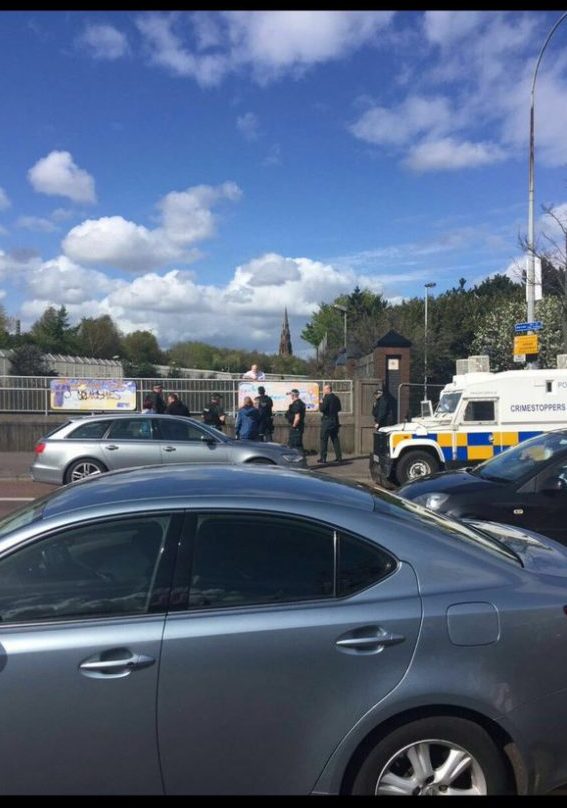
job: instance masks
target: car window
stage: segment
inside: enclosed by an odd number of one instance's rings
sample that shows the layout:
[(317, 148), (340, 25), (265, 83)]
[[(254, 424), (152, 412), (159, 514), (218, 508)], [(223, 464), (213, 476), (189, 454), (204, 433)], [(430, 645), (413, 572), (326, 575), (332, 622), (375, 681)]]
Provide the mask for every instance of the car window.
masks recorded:
[(83, 423), (67, 435), (67, 439), (71, 438), (76, 439), (100, 439), (103, 437), (112, 421), (110, 420), (104, 420), (102, 421), (98, 421)]
[(488, 480), (506, 482), (516, 482), (543, 469), (554, 457), (558, 459), (567, 452), (567, 433), (562, 432), (548, 432), (520, 443), (510, 448), (481, 464), (471, 471), (472, 474)]
[(495, 421), (495, 401), (474, 400), (476, 401), (469, 401), (467, 404), (464, 415), (464, 421)]
[(341, 534), (339, 538), (339, 551), (337, 585), (337, 596), (348, 596), (369, 587), (388, 575), (396, 568), (396, 561), (380, 548), (352, 536)]
[(152, 517), (107, 521), (61, 531), (14, 551), (0, 561), (0, 623), (39, 621), (146, 613), (149, 609), (150, 597), (170, 518), (167, 514)]
[(139, 417), (135, 418), (120, 418), (115, 420), (112, 424), (108, 435), (108, 439), (117, 440), (150, 440), (152, 437), (152, 428), (150, 419)]
[(200, 429), (189, 422), (185, 423), (179, 420), (174, 419), (170, 420), (164, 418), (159, 420), (159, 426), (162, 439), (172, 441), (190, 442), (197, 441), (201, 442), (201, 437), (206, 435), (205, 431)]
[(195, 534), (189, 601), (190, 608), (207, 608), (290, 602), (334, 597), (334, 533), (331, 528), (277, 516), (224, 514), (200, 516), (198, 521)]

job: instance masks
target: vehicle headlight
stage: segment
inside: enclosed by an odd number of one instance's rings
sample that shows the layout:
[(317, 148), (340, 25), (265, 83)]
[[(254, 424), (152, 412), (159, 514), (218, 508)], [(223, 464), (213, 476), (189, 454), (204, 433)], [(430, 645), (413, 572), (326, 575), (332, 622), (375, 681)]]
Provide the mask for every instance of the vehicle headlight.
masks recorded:
[(449, 497), (447, 494), (439, 493), (429, 493), (427, 494), (423, 494), (415, 497), (413, 501), (432, 510), (440, 510), (443, 504), (447, 501)]
[(299, 462), (303, 461), (303, 455), (299, 453), (295, 454), (283, 454), (282, 457), (286, 462)]

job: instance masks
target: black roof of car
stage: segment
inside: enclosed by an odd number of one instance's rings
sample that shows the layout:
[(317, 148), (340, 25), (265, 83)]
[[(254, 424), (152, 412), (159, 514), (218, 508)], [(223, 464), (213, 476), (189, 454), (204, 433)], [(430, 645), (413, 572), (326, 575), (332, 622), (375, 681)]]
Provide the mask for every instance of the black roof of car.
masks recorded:
[(216, 464), (186, 464), (180, 463), (167, 466), (160, 465), (132, 468), (94, 476), (59, 489), (46, 503), (44, 517), (50, 517), (80, 508), (130, 502), (180, 498), (191, 501), (209, 497), (245, 500), (252, 497), (292, 500), (308, 500), (319, 503), (324, 502), (370, 511), (374, 508), (374, 501), (368, 490), (309, 471), (291, 470), (275, 466), (239, 466)]

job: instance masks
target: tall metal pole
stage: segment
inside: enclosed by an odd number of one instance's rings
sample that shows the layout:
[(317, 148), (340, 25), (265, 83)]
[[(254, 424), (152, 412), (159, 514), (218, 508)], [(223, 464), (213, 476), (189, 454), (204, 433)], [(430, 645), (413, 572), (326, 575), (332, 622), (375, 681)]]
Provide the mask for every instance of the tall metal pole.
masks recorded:
[(430, 282), (425, 284), (425, 310), (424, 315), (425, 319), (424, 336), (424, 395), (423, 400), (427, 402), (427, 389), (428, 367), (428, 290), (436, 286), (436, 282)]
[(529, 200), (528, 223), (528, 257), (526, 278), (527, 316), (528, 322), (533, 322), (535, 318), (535, 255), (534, 232), (534, 166), (535, 160), (534, 131), (535, 87), (538, 70), (544, 52), (553, 34), (559, 25), (567, 16), (565, 11), (550, 31), (538, 56), (534, 72), (531, 90), (530, 121), (529, 166)]

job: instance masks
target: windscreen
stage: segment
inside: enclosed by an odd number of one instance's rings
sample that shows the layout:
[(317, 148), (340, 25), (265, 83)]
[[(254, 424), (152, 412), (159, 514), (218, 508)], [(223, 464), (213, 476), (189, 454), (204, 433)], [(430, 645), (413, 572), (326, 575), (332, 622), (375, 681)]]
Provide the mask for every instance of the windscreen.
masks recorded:
[(435, 416), (451, 414), (455, 412), (461, 398), (462, 393), (459, 391), (457, 392), (445, 393), (441, 395), (435, 412)]
[(562, 432), (548, 432), (523, 442), (506, 450), (502, 453), (476, 467), (471, 473), (489, 481), (515, 482), (536, 472), (550, 461), (553, 457), (561, 455), (567, 450), (567, 433)]

